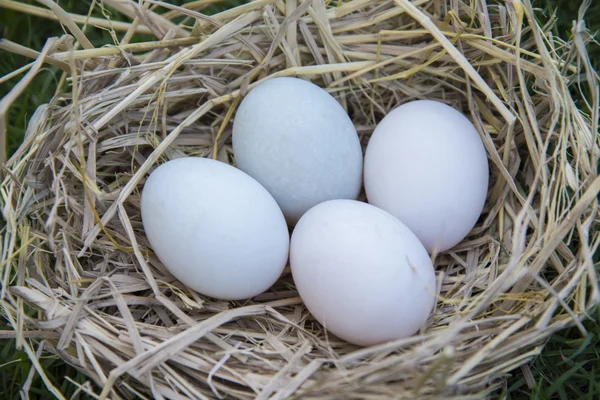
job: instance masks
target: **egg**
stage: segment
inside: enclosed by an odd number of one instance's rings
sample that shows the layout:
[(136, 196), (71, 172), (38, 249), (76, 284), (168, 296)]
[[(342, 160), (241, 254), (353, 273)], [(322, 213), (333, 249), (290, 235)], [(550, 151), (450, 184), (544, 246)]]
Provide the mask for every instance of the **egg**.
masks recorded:
[(410, 336), (423, 327), (432, 311), (436, 296), (436, 279), (434, 269), (428, 253), (418, 239), (405, 225), (392, 215), (367, 203), (351, 200), (332, 200), (317, 205), (302, 216), (292, 234), (290, 249), (290, 264), (294, 282), (305, 305), (315, 318), (329, 331), (344, 340), (362, 346), (373, 345)]
[(333, 199), (356, 199), (362, 185), (362, 150), (355, 127), (342, 106), (328, 93), (316, 85), (302, 79), (282, 77), (264, 81), (251, 90), (241, 103), (234, 118), (232, 140), (234, 154), (237, 166), (260, 182), (273, 196), (280, 206), (289, 224), (294, 225), (303, 213), (318, 203)]
[(166, 162), (153, 171), (144, 185), (141, 200), (141, 214), (144, 229), (152, 249), (171, 274), (184, 284), (200, 293), (217, 299), (234, 300), (249, 298), (267, 290), (278, 278), (287, 262), (289, 246), (289, 233), (283, 214), (274, 199), (257, 181), (238, 169), (222, 162), (198, 157), (187, 157)]
[(448, 105), (434, 101), (423, 100), (407, 103), (391, 111), (377, 126), (368, 144), (365, 155), (364, 176), (365, 189), (369, 203), (385, 210), (398, 218), (412, 230), (430, 253), (448, 250), (463, 240), (475, 225), (483, 209), (488, 189), (489, 169), (485, 147), (475, 127), (463, 114)]

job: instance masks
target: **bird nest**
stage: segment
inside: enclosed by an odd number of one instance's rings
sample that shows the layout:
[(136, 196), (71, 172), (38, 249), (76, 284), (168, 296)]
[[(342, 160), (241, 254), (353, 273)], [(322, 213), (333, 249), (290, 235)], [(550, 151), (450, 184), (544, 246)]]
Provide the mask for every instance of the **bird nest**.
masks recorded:
[[(68, 14), (48, 0), (45, 16), (58, 18), (71, 35), (49, 40), (39, 54), (5, 41), (2, 48), (38, 57), (18, 86), (3, 101), (0, 114), (46, 62), (64, 70), (56, 96), (31, 117), (24, 142), (3, 168), (2, 196), (1, 313), (14, 329), (14, 336), (45, 380), (39, 357), (51, 351), (89, 377), (94, 384), (80, 387), (103, 398), (132, 398), (146, 393), (158, 398), (351, 398), (480, 397), (502, 387), (509, 373), (538, 355), (549, 335), (569, 326), (578, 326), (600, 299), (593, 257), (600, 244), (598, 202), (598, 78), (584, 49), (590, 40), (580, 15), (568, 43), (553, 35), (553, 22), (542, 25), (529, 0), (496, 3), (429, 0), (352, 0), (335, 4), (317, 0), (258, 0), (209, 16), (200, 11), (212, 1), (195, 1), (182, 8), (156, 1), (103, 0), (105, 18)], [(437, 304), (425, 327), (415, 336), (363, 349), (330, 335), (312, 317), (299, 298), (288, 268), (269, 291), (246, 301), (219, 301), (199, 295), (171, 276), (149, 247), (140, 218), (140, 192), (149, 173), (164, 161), (185, 156), (212, 157), (235, 165), (231, 147), (231, 122), (241, 98), (258, 83), (276, 76), (295, 76), (312, 81), (332, 94), (349, 113), (365, 148), (377, 123), (397, 105), (420, 98), (442, 101), (465, 113), (478, 129), (490, 159), (491, 179), (484, 213), (468, 237), (456, 247), (433, 257), (437, 275)], [(95, 48), (84, 33), (98, 27), (111, 30), (119, 44)], [(111, 9), (131, 18), (130, 23), (108, 20)], [(158, 40), (132, 43), (136, 33), (156, 35)], [(47, 387), (61, 396), (48, 380)]]

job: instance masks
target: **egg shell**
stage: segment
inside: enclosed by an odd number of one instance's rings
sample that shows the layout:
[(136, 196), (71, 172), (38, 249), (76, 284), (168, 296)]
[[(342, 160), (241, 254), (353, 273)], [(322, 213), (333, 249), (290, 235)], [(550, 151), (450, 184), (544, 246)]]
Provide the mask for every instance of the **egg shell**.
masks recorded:
[(287, 262), (289, 246), (289, 233), (283, 214), (272, 196), (255, 180), (243, 172), (227, 164), (214, 160), (196, 157), (174, 159), (163, 164), (153, 171), (144, 185), (141, 202), (141, 212), (144, 229), (153, 250), (164, 265), (176, 278), (189, 287), (205, 295), (219, 299), (234, 300), (252, 297), (268, 289), (278, 278)]
[(450, 249), (464, 239), (475, 225), (484, 207), (489, 182), (489, 169), (486, 152), (480, 136), (471, 122), (461, 113), (448, 105), (434, 101), (423, 100), (410, 102), (391, 111), (377, 126), (368, 144), (365, 157), (364, 179), (365, 189), (369, 203), (386, 210), (398, 218), (414, 232), (430, 253)]
[(302, 214), (318, 203), (333, 199), (355, 199), (360, 192), (362, 181), (362, 150), (355, 127), (345, 111), (333, 97), (320, 87), (302, 79), (283, 77), (268, 80), (254, 87), (241, 103), (236, 113), (233, 126), (233, 149), (237, 166), (260, 182), (276, 199), (290, 225), (295, 224)]
[(293, 231), (290, 248), (290, 266), (296, 287), (306, 307), (325, 328), (346, 341), (363, 346), (373, 345), (391, 340), (405, 338), (417, 332), (426, 322), (435, 302), (436, 284), (435, 272), (428, 254), (418, 239), (405, 225), (392, 215), (369, 204), (351, 200), (333, 200), (319, 204), (304, 214)]

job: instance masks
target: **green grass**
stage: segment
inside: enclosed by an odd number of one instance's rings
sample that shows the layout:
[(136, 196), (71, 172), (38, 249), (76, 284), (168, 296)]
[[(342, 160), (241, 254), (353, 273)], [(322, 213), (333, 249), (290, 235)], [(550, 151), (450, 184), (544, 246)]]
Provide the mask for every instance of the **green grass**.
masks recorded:
[[(15, 350), (15, 340), (4, 340), (1, 346), (0, 359), (0, 399), (18, 399), (20, 390), (26, 382), (30, 373), (32, 367), (28, 357), (24, 352)], [(85, 375), (81, 374), (75, 369), (64, 363), (61, 359), (54, 355), (46, 355), (41, 358), (40, 363), (49, 379), (52, 381), (56, 388), (62, 392), (64, 396), (73, 400), (86, 399), (90, 397), (82, 391), (77, 392), (77, 386), (72, 381), (82, 385), (88, 380)], [(29, 399), (48, 399), (52, 397), (37, 374), (31, 382), (29, 393)], [(7, 327), (0, 327), (3, 329)]]
[[(512, 399), (565, 399), (600, 399), (600, 325), (595, 321), (600, 321), (600, 311), (596, 311), (593, 320), (583, 323), (590, 334), (583, 338), (577, 329), (568, 330), (552, 337), (539, 358), (529, 365), (535, 383), (533, 389), (529, 388), (520, 370), (514, 371), (506, 387), (496, 392), (493, 397)], [(15, 151), (22, 139), (28, 119), (39, 105), (48, 102), (54, 94), (60, 73), (56, 68), (46, 67), (31, 84), (26, 92), (13, 104), (8, 117), (8, 140), (9, 154)], [(62, 35), (62, 29), (59, 23), (28, 16), (5, 10), (0, 10), (0, 36), (35, 49), (41, 49), (47, 37)], [(24, 352), (15, 350), (15, 340), (1, 340), (0, 345), (0, 399), (19, 399), (19, 392), (29, 376), (32, 367)], [(87, 381), (84, 376), (55, 356), (44, 356), (41, 362), (48, 376), (55, 386), (61, 390), (67, 398), (73, 396), (77, 388), (64, 377), (80, 383)], [(564, 0), (538, 1), (533, 3), (540, 8), (546, 6), (546, 14), (551, 15), (555, 10), (559, 18), (555, 33), (563, 37), (568, 37), (579, 6), (579, 1)], [(0, 57), (0, 77), (29, 62), (23, 57), (2, 53)], [(52, 398), (36, 373), (30, 384), (30, 399)], [(600, 31), (600, 1), (594, 0), (586, 18), (592, 32)], [(60, 4), (65, 10), (82, 14), (87, 13), (89, 1), (71, 0), (67, 1), (61, 0)], [(113, 42), (107, 31), (94, 29), (85, 32), (93, 43), (103, 44)], [(18, 80), (14, 79), (0, 86), (0, 97), (4, 96)], [(591, 53), (595, 67), (600, 66), (600, 47), (596, 46)], [(206, 11), (215, 12), (226, 7), (233, 0), (214, 6)], [(10, 329), (4, 321), (0, 321), (0, 330)], [(80, 391), (73, 399), (82, 399), (87, 397)]]
[(517, 369), (512, 373), (513, 377), (509, 379), (508, 386), (496, 393), (497, 398), (518, 399), (529, 399), (594, 400), (600, 398), (600, 326), (597, 322), (600, 318), (600, 309), (593, 316), (596, 321), (588, 321), (583, 324), (589, 332), (584, 338), (577, 329), (571, 329), (559, 334), (554, 335), (547, 344), (540, 357), (529, 365), (535, 382), (533, 390), (529, 388), (521, 370)]

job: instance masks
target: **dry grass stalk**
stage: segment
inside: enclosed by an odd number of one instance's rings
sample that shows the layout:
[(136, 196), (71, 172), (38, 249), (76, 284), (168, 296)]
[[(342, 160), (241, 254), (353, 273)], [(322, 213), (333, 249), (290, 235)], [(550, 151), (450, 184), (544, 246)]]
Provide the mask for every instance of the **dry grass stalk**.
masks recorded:
[[(539, 26), (529, 0), (471, 8), (468, 3), (427, 0), (352, 0), (331, 8), (321, 0), (258, 0), (210, 17), (198, 13), (214, 0), (200, 0), (182, 9), (159, 1), (104, 1), (132, 18), (131, 24), (107, 21), (0, 0), (0, 6), (62, 20), (84, 49), (78, 50), (71, 40), (50, 41), (40, 54), (3, 42), (2, 48), (37, 58), (19, 85), (0, 104), (0, 118), (45, 61), (63, 68), (65, 89), (31, 118), (24, 144), (6, 164), (0, 192), (4, 219), (0, 267), (2, 314), (15, 329), (0, 336), (17, 338), (46, 382), (38, 359), (45, 348), (83, 371), (102, 388), (99, 398), (131, 398), (142, 392), (173, 399), (218, 397), (275, 399), (299, 396), (311, 398), (445, 397), (478, 398), (501, 385), (509, 372), (536, 356), (552, 333), (580, 323), (600, 298), (593, 256), (600, 244), (598, 157), (598, 75), (592, 68), (584, 48), (589, 38), (581, 20), (574, 27), (573, 44), (550, 36), (550, 26)], [(484, 215), (470, 236), (453, 250), (436, 256), (439, 295), (434, 314), (418, 336), (365, 349), (354, 347), (326, 333), (304, 308), (287, 271), (270, 291), (245, 302), (224, 302), (202, 297), (172, 278), (153, 254), (144, 235), (139, 212), (140, 191), (149, 172), (164, 160), (190, 155), (214, 157), (231, 163), (231, 119), (242, 96), (258, 82), (277, 76), (299, 76), (327, 88), (345, 106), (356, 125), (364, 146), (381, 116), (403, 102), (423, 98), (445, 101), (469, 115), (480, 132), (491, 162), (492, 181)], [(121, 47), (93, 48), (77, 25), (86, 23), (125, 32)], [(147, 43), (130, 43), (133, 32), (154, 33), (159, 40)], [(571, 83), (586, 90), (587, 98), (577, 104), (572, 95)], [(170, 20), (184, 14), (188, 25), (177, 25)], [(61, 394), (47, 382), (56, 397)], [(90, 394), (91, 386), (79, 387)]]

